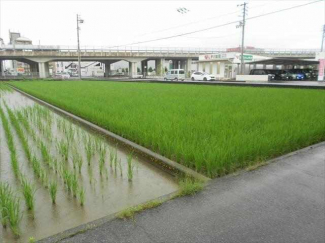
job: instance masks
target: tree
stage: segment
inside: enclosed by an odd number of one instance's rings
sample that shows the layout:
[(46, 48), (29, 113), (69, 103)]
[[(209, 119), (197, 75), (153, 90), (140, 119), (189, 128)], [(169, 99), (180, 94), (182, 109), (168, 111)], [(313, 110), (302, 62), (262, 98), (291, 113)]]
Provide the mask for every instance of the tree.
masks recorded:
[(137, 72), (140, 73), (140, 69), (141, 68), (137, 67)]
[(148, 72), (153, 72), (153, 71), (152, 67), (149, 67)]
[(169, 72), (168, 71), (167, 67), (165, 67), (165, 73)]

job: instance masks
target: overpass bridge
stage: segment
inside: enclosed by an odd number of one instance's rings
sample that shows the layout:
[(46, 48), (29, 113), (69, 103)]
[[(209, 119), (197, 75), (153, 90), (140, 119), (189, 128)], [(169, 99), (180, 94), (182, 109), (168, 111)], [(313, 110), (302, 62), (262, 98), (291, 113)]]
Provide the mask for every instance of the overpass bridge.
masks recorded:
[[(127, 47), (119, 48), (91, 47), (81, 48), (81, 61), (93, 61), (105, 63), (105, 72), (107, 75), (110, 71), (110, 64), (123, 60), (129, 62), (129, 68), (131, 75), (137, 74), (137, 64), (141, 61), (142, 70), (147, 65), (147, 61), (151, 60), (155, 60), (158, 74), (162, 73), (164, 60), (168, 60), (172, 63), (174, 68), (182, 68), (188, 71), (193, 60), (198, 60), (199, 56), (205, 54), (210, 54), (226, 52), (226, 48), (179, 48), (157, 47)], [(49, 76), (49, 62), (68, 61), (78, 61), (78, 53), (76, 47), (64, 46), (23, 45), (2, 45), (0, 48), (0, 60), (15, 60), (29, 64), (32, 72), (39, 73), (40, 78), (45, 78)], [(245, 50), (246, 53), (272, 57), (284, 57), (310, 59), (314, 59), (319, 50), (313, 49), (259, 49), (257, 50)]]

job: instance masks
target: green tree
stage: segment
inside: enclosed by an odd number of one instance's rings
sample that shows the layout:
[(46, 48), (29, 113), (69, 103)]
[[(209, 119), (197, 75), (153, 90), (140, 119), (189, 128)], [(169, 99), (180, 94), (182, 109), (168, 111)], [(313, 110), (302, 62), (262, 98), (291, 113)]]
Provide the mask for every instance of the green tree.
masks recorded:
[(153, 71), (152, 67), (149, 67), (148, 72), (153, 72)]

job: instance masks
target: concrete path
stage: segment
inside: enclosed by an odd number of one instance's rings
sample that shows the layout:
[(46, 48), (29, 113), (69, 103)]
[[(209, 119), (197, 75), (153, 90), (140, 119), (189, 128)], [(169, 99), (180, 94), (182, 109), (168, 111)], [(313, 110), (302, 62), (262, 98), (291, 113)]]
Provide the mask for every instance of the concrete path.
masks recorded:
[(252, 171), (216, 179), (203, 191), (196, 195), (172, 200), (155, 209), (148, 210), (136, 216), (135, 221), (129, 220), (115, 220), (106, 223), (94, 229), (77, 235), (61, 242), (115, 242), (130, 242), (134, 243), (157, 242), (185, 243), (196, 242), (236, 242), (240, 243), (249, 242), (294, 242), (317, 242), (324, 243), (325, 237), (325, 142), (318, 146), (281, 159), (271, 164)]

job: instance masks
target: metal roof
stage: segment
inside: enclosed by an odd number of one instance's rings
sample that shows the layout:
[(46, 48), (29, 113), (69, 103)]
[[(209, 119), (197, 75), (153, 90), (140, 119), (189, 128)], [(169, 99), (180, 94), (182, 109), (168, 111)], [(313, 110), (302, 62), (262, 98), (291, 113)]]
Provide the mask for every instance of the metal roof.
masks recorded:
[(258, 61), (246, 62), (246, 64), (257, 64), (274, 65), (310, 65), (319, 64), (319, 61), (315, 60), (300, 59), (294, 58), (269, 58), (271, 59), (260, 60)]

